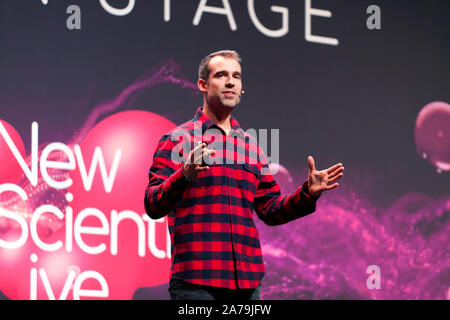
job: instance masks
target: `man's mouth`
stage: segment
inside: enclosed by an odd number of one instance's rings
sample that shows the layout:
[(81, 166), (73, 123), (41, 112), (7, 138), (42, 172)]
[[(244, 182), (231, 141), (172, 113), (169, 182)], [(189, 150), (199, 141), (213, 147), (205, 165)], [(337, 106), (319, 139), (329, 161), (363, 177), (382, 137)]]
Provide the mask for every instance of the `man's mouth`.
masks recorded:
[(233, 91), (224, 91), (223, 94), (227, 97), (233, 97), (237, 94)]

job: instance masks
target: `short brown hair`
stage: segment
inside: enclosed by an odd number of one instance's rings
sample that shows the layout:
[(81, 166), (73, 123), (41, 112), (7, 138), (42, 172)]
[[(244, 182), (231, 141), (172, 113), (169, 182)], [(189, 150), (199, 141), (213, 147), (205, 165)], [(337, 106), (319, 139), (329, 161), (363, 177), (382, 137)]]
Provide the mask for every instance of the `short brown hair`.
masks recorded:
[(232, 50), (222, 50), (220, 51), (214, 52), (204, 57), (200, 63), (198, 71), (198, 78), (201, 79), (205, 80), (207, 83), (210, 72), (209, 67), (209, 62), (213, 57), (217, 56), (221, 56), (235, 59), (236, 61), (241, 62), (241, 59), (239, 55), (236, 51)]

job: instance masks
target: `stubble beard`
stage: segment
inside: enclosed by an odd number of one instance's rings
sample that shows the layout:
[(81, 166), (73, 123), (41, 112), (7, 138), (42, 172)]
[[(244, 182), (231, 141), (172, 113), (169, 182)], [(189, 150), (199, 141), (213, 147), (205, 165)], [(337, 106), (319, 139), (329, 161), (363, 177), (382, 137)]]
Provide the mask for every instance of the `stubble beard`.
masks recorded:
[(225, 97), (221, 96), (219, 96), (217, 100), (218, 100), (218, 104), (223, 107), (233, 108), (237, 106), (240, 102), (240, 100), (237, 96), (232, 99), (229, 99)]
[(219, 93), (218, 95), (210, 96), (206, 95), (206, 100), (208, 104), (212, 107), (224, 108), (228, 108), (232, 109), (237, 106), (240, 102), (240, 100), (241, 100), (239, 96), (237, 96), (232, 99), (227, 98)]

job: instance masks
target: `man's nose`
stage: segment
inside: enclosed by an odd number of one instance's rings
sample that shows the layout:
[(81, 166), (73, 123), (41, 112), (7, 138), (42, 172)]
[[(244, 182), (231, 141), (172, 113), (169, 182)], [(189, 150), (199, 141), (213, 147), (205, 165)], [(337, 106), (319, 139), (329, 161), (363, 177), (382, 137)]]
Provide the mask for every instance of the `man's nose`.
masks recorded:
[(235, 86), (234, 82), (230, 76), (229, 79), (228, 77), (225, 85), (226, 87), (230, 87), (230, 88)]

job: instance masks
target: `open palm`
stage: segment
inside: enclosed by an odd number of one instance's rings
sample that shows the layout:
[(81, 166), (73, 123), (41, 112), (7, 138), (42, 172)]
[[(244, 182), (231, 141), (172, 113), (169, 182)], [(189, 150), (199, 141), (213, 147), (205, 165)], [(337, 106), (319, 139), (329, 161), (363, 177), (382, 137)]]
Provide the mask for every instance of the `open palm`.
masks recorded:
[(332, 190), (340, 185), (335, 182), (340, 179), (343, 175), (344, 168), (342, 163), (339, 163), (328, 168), (324, 170), (316, 170), (315, 162), (312, 156), (308, 156), (308, 161), (309, 170), (308, 177), (308, 184), (309, 194), (313, 196), (318, 196), (324, 191)]

